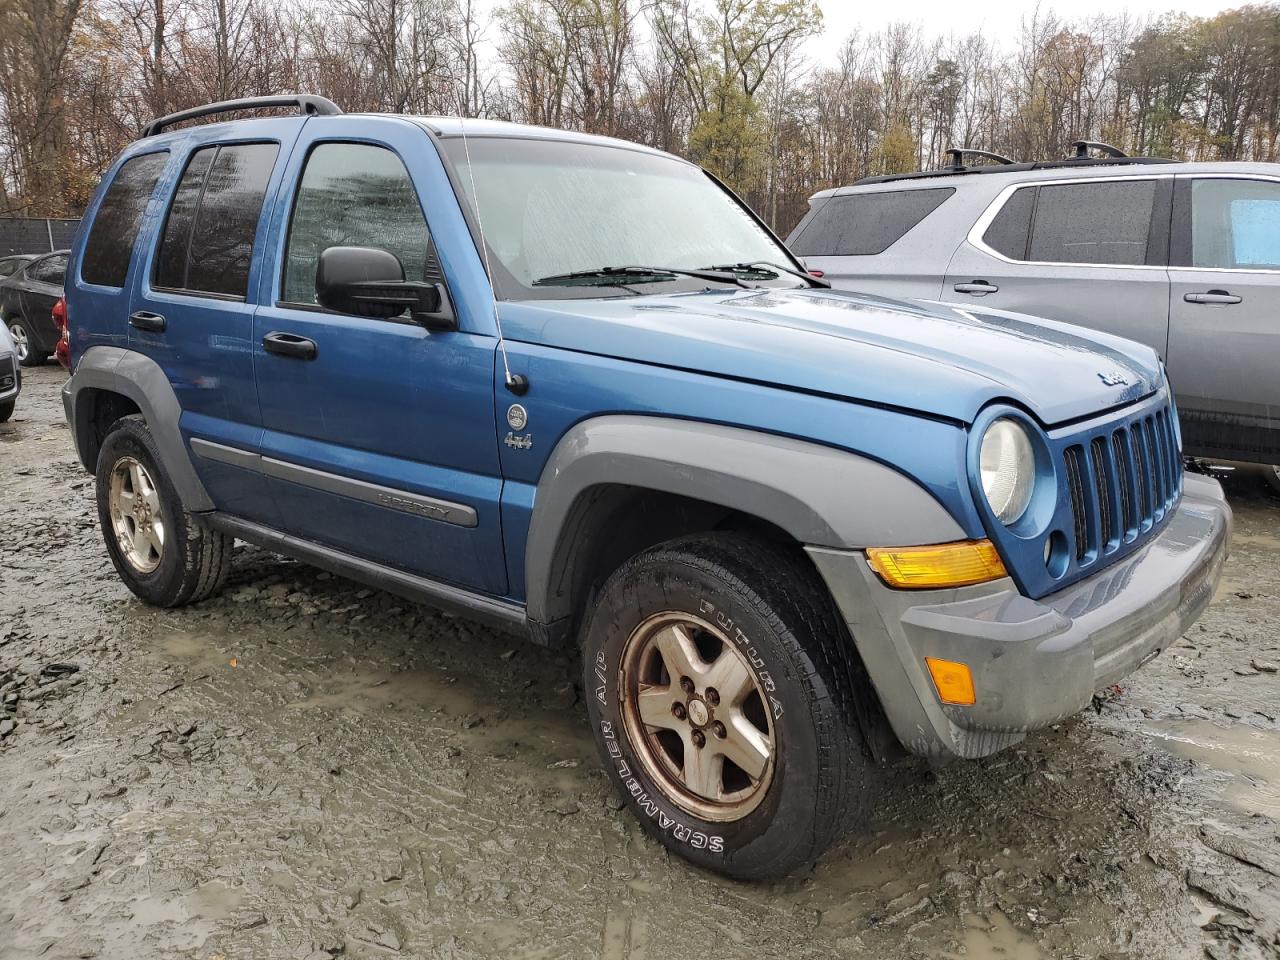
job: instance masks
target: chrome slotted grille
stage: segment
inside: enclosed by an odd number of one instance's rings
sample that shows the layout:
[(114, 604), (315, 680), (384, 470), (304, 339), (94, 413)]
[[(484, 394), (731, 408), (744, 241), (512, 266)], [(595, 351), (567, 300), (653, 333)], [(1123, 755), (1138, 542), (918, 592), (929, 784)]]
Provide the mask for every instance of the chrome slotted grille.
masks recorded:
[(1093, 435), (1078, 438), (1063, 450), (1063, 465), (1071, 512), (1074, 555), (1078, 568), (1087, 567), (1133, 542), (1162, 522), (1181, 494), (1182, 465), (1171, 412), (1167, 406), (1118, 426), (1100, 427)]

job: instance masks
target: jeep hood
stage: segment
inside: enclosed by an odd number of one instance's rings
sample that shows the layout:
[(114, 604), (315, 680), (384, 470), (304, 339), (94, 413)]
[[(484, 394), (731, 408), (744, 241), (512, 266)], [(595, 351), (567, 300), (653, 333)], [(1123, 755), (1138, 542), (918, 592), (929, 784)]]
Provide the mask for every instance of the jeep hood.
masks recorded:
[(1046, 427), (1082, 418), (1140, 399), (1159, 388), (1162, 376), (1158, 355), (1145, 346), (1075, 326), (1004, 312), (819, 289), (730, 290), (625, 298), (508, 302), (499, 305), (507, 339), (758, 382), (924, 413), (967, 423), (990, 401), (1011, 399), (1033, 413)]

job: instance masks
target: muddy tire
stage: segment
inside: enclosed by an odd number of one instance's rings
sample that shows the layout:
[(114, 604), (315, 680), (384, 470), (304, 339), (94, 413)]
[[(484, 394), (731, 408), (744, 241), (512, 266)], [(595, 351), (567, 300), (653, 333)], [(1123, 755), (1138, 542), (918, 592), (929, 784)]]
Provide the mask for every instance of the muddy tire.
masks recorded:
[(147, 603), (163, 607), (175, 607), (205, 599), (220, 589), (231, 566), (233, 538), (202, 526), (182, 504), (163, 468), (156, 446), (142, 416), (134, 415), (115, 421), (102, 445), (96, 466), (96, 487), (99, 518), (106, 548), (119, 575), (132, 592)]
[(872, 767), (856, 722), (851, 641), (828, 594), (804, 556), (743, 534), (712, 534), (679, 539), (644, 551), (611, 575), (583, 629), (585, 686), (590, 720), (610, 778), (647, 831), (674, 852), (700, 866), (741, 879), (773, 879), (812, 863), (856, 821), (870, 795)]

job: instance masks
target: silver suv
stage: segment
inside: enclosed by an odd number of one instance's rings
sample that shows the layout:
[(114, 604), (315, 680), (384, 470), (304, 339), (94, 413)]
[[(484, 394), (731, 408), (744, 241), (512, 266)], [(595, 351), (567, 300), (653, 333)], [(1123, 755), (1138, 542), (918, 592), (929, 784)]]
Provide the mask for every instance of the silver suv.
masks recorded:
[[(1106, 145), (1080, 142), (1074, 159), (1020, 164), (984, 153), (992, 163), (965, 164), (972, 151), (952, 151), (953, 165), (939, 170), (869, 179), (813, 195), (809, 211), (787, 239), (794, 252), (839, 288), (973, 304), (1048, 317), (1121, 335), (1154, 347), (1165, 361), (1179, 406), (1185, 452), (1190, 455), (1268, 464), (1267, 478), (1280, 490), (1280, 356), (1280, 165), (1257, 163), (1184, 163), (1126, 156)], [(1096, 147), (1108, 155), (1089, 158)]]

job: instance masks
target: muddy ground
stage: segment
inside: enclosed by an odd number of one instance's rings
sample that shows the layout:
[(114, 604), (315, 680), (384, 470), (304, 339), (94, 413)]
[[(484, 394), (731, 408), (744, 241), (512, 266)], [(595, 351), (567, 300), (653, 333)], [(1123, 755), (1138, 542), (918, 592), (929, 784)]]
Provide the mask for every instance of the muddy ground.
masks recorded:
[(331, 957), (536, 958), (1280, 957), (1280, 506), (1251, 474), (1227, 480), (1238, 524), (1224, 586), (1202, 623), (1098, 709), (987, 761), (932, 769), (913, 761), (892, 769), (879, 814), (853, 842), (829, 855), (811, 873), (771, 885), (740, 885), (692, 869), (649, 840), (608, 789), (589, 738), (575, 661), (254, 549), (240, 546), (233, 579), (222, 597), (171, 613), (141, 606), (115, 578), (100, 542), (90, 480), (76, 463), (57, 396), (59, 368), (31, 370), (14, 422), (0, 426), (0, 958), (59, 957), (327, 958)]

